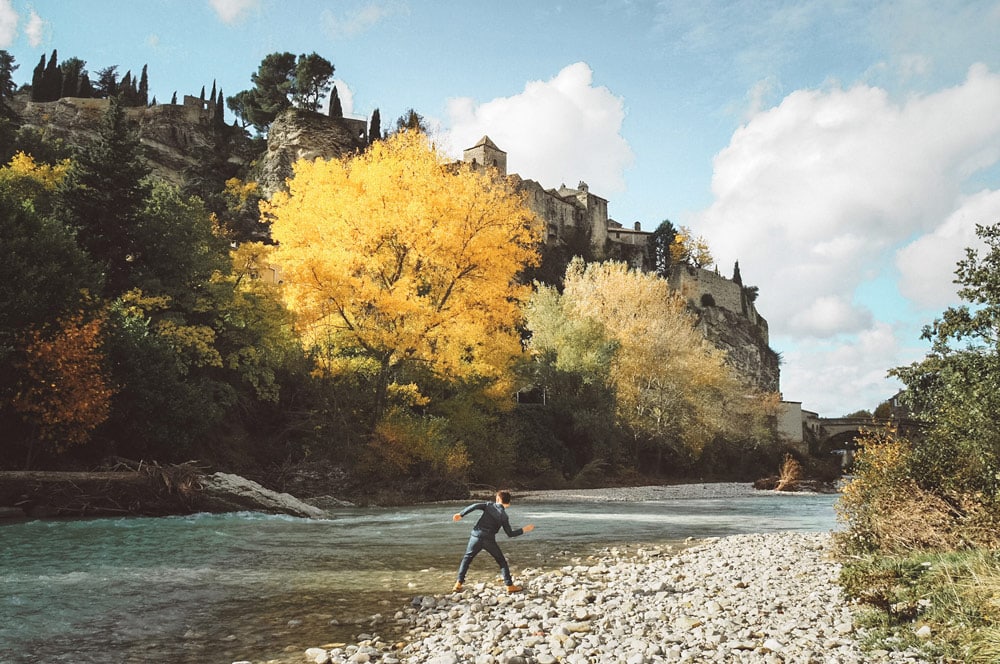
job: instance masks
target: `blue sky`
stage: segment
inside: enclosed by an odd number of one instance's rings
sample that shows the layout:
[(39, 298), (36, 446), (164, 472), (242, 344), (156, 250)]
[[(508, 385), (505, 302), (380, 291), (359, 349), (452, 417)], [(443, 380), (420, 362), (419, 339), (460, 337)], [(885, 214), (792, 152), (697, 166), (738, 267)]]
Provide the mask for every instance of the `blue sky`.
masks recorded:
[(147, 63), (151, 92), (161, 102), (219, 84), (227, 96), (246, 88), (262, 57), (271, 52), (318, 53), (333, 62), (345, 113), (366, 118), (378, 107), (386, 127), (411, 106), (427, 118), (440, 148), (454, 156), (487, 133), (508, 155), (509, 169), (551, 188), (586, 181), (593, 192), (608, 198), (610, 215), (621, 222), (651, 229), (666, 218), (706, 238), (725, 276), (739, 259), (744, 282), (761, 288), (757, 306), (770, 325), (771, 345), (782, 354), (782, 396), (829, 417), (874, 406), (897, 391), (886, 370), (923, 357), (919, 329), (956, 300), (952, 273), (964, 247), (975, 245), (974, 224), (1000, 222), (1000, 92), (1000, 2), (863, 1), (857, 0), (688, 2), (628, 0), (479, 2), (471, 0), (141, 0), (0, 0), (0, 43), (21, 65), (14, 78), (25, 83), (42, 54), (82, 58), (91, 73), (110, 65), (137, 72)]

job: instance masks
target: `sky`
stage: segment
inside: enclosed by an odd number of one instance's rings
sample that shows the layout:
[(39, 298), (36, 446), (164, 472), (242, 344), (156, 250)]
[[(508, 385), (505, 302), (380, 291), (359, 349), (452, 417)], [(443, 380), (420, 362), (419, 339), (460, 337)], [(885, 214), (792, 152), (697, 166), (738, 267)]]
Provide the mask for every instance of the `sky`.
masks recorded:
[(378, 107), (385, 128), (412, 107), (425, 117), (440, 150), (455, 158), (486, 134), (508, 153), (508, 169), (550, 188), (587, 182), (591, 192), (608, 199), (611, 218), (652, 231), (665, 219), (706, 239), (722, 275), (731, 276), (736, 260), (745, 284), (759, 286), (758, 311), (768, 320), (771, 346), (781, 355), (782, 397), (829, 418), (875, 407), (901, 388), (886, 371), (921, 359), (928, 349), (919, 332), (957, 300), (953, 271), (965, 248), (978, 246), (975, 225), (1000, 222), (1000, 1), (860, 0), (746, 1), (598, 0), (551, 1), (396, 0), (0, 0), (0, 46), (16, 58), (15, 82), (27, 83), (38, 60), (57, 48), (59, 58), (80, 57), (92, 74), (110, 65), (136, 73), (147, 64), (150, 92), (163, 102), (218, 84), (227, 97), (251, 86), (250, 76), (269, 52), (317, 53), (332, 62), (345, 115), (366, 118)]

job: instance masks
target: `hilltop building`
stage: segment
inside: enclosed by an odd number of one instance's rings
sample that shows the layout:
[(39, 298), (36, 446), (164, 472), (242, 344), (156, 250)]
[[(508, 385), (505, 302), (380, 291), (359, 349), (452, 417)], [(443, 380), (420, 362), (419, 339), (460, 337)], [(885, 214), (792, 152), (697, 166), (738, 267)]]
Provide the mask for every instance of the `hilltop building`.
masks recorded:
[[(562, 185), (557, 189), (545, 189), (538, 182), (507, 173), (507, 154), (486, 135), (463, 153), (463, 161), (475, 168), (495, 168), (496, 176), (511, 178), (526, 195), (527, 203), (545, 225), (545, 241), (547, 245), (572, 244), (585, 240), (596, 257), (624, 261), (636, 269), (650, 270), (652, 263), (647, 244), (651, 233), (642, 230), (638, 221), (630, 229), (608, 216), (608, 200), (592, 193), (585, 182), (580, 182), (575, 189)], [(757, 387), (775, 393), (779, 387), (779, 362), (777, 354), (769, 348), (768, 323), (756, 310), (749, 290), (744, 287), (736, 269), (733, 279), (728, 279), (713, 271), (684, 265), (674, 265), (668, 280), (672, 289), (686, 298), (689, 308), (697, 314), (699, 326), (705, 336), (728, 354), (730, 364)]]

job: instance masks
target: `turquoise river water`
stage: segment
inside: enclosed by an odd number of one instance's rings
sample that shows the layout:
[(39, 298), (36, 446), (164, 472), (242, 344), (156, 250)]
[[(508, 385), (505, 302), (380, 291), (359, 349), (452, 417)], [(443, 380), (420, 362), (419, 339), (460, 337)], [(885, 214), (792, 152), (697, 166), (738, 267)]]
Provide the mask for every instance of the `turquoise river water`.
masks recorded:
[[(472, 524), (450, 521), (459, 503), (391, 508), (343, 508), (324, 521), (246, 513), (158, 518), (115, 518), (0, 522), (0, 663), (93, 663), (226, 664), (239, 660), (301, 661), (306, 647), (353, 640), (357, 634), (372, 631), (368, 621), (376, 613), (390, 617), (415, 595), (448, 592)], [(514, 569), (555, 566), (610, 546), (676, 542), (686, 538), (784, 530), (817, 532), (835, 530), (834, 496), (757, 494), (732, 498), (691, 498), (628, 503), (528, 503), (511, 506), (510, 515), (515, 526), (533, 522), (538, 529), (524, 537), (500, 542)], [(474, 562), (468, 581), (492, 581), (497, 567), (485, 553)]]

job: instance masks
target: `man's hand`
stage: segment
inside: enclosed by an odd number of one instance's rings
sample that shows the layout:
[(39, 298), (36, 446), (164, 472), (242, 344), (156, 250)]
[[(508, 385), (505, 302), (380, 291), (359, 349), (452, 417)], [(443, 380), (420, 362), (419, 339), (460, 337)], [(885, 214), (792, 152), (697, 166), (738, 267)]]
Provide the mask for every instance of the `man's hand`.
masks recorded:
[(529, 525), (525, 525), (522, 529), (523, 532), (526, 533), (530, 532), (535, 529), (535, 526), (531, 524), (527, 524)]
[(453, 517), (453, 521), (459, 521), (463, 518), (461, 514), (457, 514), (457, 512)]

